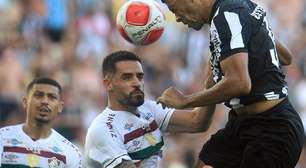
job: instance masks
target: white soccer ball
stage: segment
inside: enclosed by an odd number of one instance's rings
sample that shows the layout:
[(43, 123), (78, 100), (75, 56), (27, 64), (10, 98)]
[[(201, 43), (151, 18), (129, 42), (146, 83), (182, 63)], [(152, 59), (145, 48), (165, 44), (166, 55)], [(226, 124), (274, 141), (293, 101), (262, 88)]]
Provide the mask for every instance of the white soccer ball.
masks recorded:
[(159, 39), (164, 31), (165, 17), (158, 3), (153, 0), (133, 0), (127, 2), (122, 5), (117, 14), (117, 27), (122, 37), (128, 41), (134, 44), (139, 45), (147, 45), (152, 43)]

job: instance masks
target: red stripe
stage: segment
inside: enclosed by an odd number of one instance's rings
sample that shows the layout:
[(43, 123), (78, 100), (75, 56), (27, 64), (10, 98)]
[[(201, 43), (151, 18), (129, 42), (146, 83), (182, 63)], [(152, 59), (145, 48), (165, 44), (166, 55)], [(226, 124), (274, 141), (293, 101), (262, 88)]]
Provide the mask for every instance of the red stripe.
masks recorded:
[(39, 151), (39, 153), (36, 153), (32, 151), (25, 148), (19, 147), (9, 147), (5, 146), (4, 148), (4, 152), (13, 152), (27, 154), (33, 154), (47, 158), (50, 158), (55, 157), (59, 160), (65, 163), (66, 165), (66, 157), (63, 155), (57, 154), (52, 152), (46, 151)]
[(139, 128), (129, 133), (124, 135), (124, 144), (125, 144), (132, 140), (142, 136), (146, 134), (147, 133), (149, 133), (155, 131), (158, 127), (157, 123), (156, 123), (154, 119), (149, 125), (149, 127), (147, 128)]

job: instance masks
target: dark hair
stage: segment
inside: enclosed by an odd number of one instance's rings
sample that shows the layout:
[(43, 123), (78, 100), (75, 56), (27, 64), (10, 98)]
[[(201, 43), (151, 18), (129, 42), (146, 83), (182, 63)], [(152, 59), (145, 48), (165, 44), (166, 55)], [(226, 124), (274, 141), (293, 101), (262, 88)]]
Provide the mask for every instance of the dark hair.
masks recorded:
[(118, 52), (114, 52), (105, 57), (102, 64), (102, 68), (103, 76), (106, 76), (106, 74), (111, 73), (115, 73), (116, 71), (116, 67), (115, 65), (117, 62), (130, 60), (133, 61), (137, 61), (141, 63), (142, 63), (141, 59), (135, 54), (131, 52), (127, 51), (116, 51)]
[(60, 95), (62, 92), (62, 88), (59, 83), (55, 80), (47, 77), (39, 77), (34, 79), (28, 84), (26, 92), (29, 93), (29, 92), (33, 87), (36, 84), (45, 84), (52, 85), (58, 88), (59, 92)]

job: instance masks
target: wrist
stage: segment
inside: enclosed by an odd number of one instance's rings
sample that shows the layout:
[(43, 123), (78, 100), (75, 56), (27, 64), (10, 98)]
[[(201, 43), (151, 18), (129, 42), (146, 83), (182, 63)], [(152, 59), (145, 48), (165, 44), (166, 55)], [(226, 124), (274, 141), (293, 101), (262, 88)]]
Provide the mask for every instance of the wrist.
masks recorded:
[(184, 100), (182, 106), (183, 109), (188, 108), (193, 108), (192, 105), (192, 96), (190, 95), (186, 96), (185, 95)]

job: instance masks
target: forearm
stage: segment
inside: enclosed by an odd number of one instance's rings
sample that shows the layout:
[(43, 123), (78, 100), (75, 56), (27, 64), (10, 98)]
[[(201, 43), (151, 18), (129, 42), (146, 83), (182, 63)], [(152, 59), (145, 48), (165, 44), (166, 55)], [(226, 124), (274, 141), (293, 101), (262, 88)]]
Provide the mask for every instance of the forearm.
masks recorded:
[(281, 65), (290, 65), (292, 61), (292, 56), (293, 58), (292, 54), (288, 48), (287, 48), (283, 45), (277, 40), (276, 41), (276, 49), (279, 56), (279, 60)]
[(246, 94), (247, 94), (247, 92), (244, 85), (242, 84), (243, 82), (238, 79), (233, 79), (224, 77), (222, 80), (209, 89), (208, 89), (189, 95), (186, 96), (186, 103), (184, 108), (191, 108), (205, 106), (213, 104), (217, 104), (225, 101), (231, 98), (240, 96)]
[(214, 104), (212, 105), (211, 105), (203, 107), (199, 107), (195, 109), (197, 112), (197, 120), (198, 118), (197, 126), (194, 127), (194, 131), (193, 129), (192, 132), (200, 132), (207, 131), (212, 121), (212, 120), (215, 110), (216, 105)]
[(169, 124), (167, 128), (167, 131), (173, 133), (193, 133), (206, 131), (209, 128), (215, 108), (215, 105), (211, 105), (209, 106), (195, 108), (192, 110), (176, 110), (173, 114), (169, 122)]
[(137, 168), (135, 164), (131, 161), (124, 160), (122, 163), (115, 167), (116, 168)]

